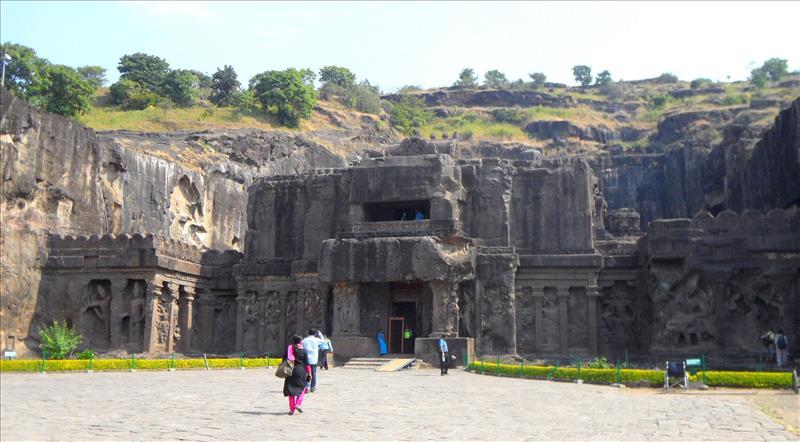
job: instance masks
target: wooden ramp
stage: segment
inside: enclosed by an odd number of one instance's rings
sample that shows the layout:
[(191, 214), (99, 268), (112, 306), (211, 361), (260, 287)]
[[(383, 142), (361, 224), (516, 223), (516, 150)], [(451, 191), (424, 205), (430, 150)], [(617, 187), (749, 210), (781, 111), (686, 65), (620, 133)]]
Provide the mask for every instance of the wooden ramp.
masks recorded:
[(395, 358), (377, 368), (375, 371), (384, 372), (395, 372), (407, 367), (416, 361), (414, 358)]

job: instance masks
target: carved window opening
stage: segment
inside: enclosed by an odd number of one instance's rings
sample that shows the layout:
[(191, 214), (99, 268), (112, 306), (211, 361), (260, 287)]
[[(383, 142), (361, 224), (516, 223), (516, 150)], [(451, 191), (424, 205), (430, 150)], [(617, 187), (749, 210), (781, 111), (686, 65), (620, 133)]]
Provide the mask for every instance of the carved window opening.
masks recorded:
[(417, 211), (421, 213), (424, 219), (430, 219), (430, 201), (424, 200), (419, 200), (415, 201), (405, 201), (391, 202), (369, 203), (364, 205), (365, 221), (370, 222), (404, 221), (411, 221), (415, 220)]

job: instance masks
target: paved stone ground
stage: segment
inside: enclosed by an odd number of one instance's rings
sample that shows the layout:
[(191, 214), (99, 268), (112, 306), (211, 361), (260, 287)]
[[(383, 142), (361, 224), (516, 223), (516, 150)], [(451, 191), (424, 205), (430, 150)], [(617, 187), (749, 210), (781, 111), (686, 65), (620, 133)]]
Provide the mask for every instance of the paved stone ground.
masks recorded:
[(5, 374), (0, 377), (0, 439), (5, 440), (245, 440), (279, 439), (284, 440), (471, 440), (799, 440), (765, 415), (746, 396), (731, 394), (708, 394), (662, 393), (652, 390), (619, 390), (612, 387), (490, 377), (453, 370), (448, 377), (440, 377), (437, 370), (417, 370), (394, 373), (339, 369), (321, 372), (319, 391), (306, 397), (305, 413), (289, 417), (287, 401), (281, 394), (282, 382), (266, 369), (245, 370), (70, 374)]

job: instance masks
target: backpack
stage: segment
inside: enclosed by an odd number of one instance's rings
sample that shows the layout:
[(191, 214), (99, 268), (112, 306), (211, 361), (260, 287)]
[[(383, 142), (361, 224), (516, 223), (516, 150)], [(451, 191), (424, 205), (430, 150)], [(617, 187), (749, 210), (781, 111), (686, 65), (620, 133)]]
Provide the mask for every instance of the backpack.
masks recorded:
[(761, 337), (761, 339), (762, 343), (765, 347), (770, 345), (772, 342), (770, 338), (767, 334), (766, 334)]
[(776, 344), (778, 349), (785, 349), (786, 347), (786, 338), (784, 335), (780, 335), (778, 336)]

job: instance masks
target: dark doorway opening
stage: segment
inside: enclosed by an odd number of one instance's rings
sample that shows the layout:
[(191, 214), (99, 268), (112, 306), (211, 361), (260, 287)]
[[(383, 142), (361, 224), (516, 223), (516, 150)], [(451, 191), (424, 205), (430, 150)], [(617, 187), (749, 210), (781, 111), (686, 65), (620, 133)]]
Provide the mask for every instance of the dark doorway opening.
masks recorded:
[[(391, 332), (390, 341), (390, 353), (401, 354), (414, 354), (414, 340), (417, 335), (417, 303), (413, 301), (392, 302), (392, 314), (390, 318), (390, 327), (395, 327), (401, 323), (401, 328), (397, 330), (390, 328)], [(402, 319), (402, 323), (395, 320)]]
[(369, 203), (364, 206), (365, 217), (365, 221), (370, 222), (401, 221), (411, 221), (415, 220), (416, 212), (419, 211), (424, 219), (430, 219), (430, 202), (425, 200), (417, 201), (383, 202), (379, 203)]

